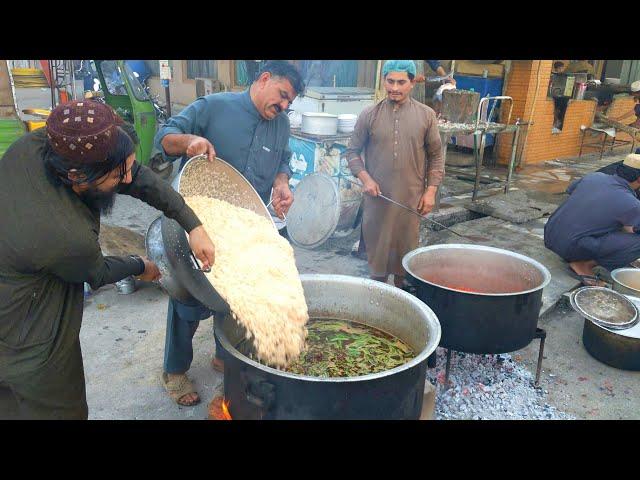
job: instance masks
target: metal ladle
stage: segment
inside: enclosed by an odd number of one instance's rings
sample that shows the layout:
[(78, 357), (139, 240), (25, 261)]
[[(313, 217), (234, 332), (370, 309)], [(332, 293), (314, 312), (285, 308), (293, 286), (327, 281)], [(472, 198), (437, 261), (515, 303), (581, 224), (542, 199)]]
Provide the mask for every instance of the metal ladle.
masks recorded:
[[(476, 242), (486, 242), (490, 239), (481, 236), (471, 235), (463, 235), (440, 223), (419, 213), (418, 211), (414, 210), (409, 207), (394, 200), (381, 194), (377, 195), (377, 196), (412, 213), (460, 237)], [(352, 181), (344, 177), (340, 177), (357, 186), (363, 187), (363, 185), (357, 182)]]

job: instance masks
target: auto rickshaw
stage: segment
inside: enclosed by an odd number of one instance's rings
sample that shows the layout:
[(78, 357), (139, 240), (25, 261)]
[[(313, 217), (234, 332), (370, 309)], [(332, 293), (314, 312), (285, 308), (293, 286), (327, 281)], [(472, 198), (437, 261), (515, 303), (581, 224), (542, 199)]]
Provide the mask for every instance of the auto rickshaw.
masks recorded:
[[(139, 144), (136, 150), (136, 157), (138, 162), (149, 167), (163, 178), (168, 178), (172, 172), (172, 163), (164, 160), (162, 155), (153, 145), (154, 137), (159, 123), (156, 108), (137, 76), (132, 70), (128, 63), (123, 60), (93, 60), (91, 69), (96, 76), (96, 88), (92, 91), (85, 92), (85, 98), (105, 103), (112, 107), (123, 119), (133, 125), (139, 138)], [(40, 121), (25, 121), (28, 132), (43, 126), (50, 111), (43, 109), (24, 109), (23, 113), (40, 117)]]
[(94, 62), (104, 102), (109, 105), (126, 121), (133, 124), (140, 141), (136, 153), (137, 160), (142, 164), (146, 165), (163, 178), (168, 178), (172, 172), (172, 163), (164, 160), (162, 155), (153, 145), (154, 137), (159, 124), (154, 104), (128, 63), (123, 60), (95, 60)]
[(7, 60), (0, 61), (0, 158), (14, 141), (21, 137), (26, 131), (26, 127), (18, 115), (13, 81), (11, 77), (11, 72)]

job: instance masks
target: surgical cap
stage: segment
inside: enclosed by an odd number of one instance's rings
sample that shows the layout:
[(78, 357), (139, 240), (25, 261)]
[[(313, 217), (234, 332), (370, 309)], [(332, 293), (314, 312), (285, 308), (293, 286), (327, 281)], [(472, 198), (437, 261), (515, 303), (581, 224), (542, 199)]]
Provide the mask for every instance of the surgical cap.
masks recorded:
[(414, 77), (416, 76), (416, 66), (414, 60), (387, 60), (384, 65), (382, 72), (384, 77), (391, 72), (406, 72)]

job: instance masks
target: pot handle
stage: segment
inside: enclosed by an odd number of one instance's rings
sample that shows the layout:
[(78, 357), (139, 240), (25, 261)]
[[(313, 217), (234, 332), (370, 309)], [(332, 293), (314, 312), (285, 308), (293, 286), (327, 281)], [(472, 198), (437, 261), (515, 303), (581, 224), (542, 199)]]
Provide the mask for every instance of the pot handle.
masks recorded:
[(275, 386), (272, 384), (262, 379), (252, 379), (248, 381), (245, 393), (247, 401), (262, 410), (267, 412), (275, 400)]
[(408, 274), (404, 279), (402, 287), (402, 290), (406, 291), (412, 295), (417, 296), (417, 286), (412, 280)]
[(199, 262), (196, 257), (194, 253), (190, 249), (190, 253), (193, 260), (195, 264), (194, 269), (197, 270), (201, 271), (205, 273), (209, 273), (211, 270), (211, 268), (204, 269), (201, 267)]

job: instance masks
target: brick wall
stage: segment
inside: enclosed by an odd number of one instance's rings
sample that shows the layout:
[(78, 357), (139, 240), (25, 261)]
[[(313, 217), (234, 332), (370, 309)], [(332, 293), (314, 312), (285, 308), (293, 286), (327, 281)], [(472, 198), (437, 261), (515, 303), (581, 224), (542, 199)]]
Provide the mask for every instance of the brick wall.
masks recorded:
[[(606, 116), (615, 118), (619, 117), (625, 113), (633, 110), (635, 105), (635, 101), (633, 97), (629, 95), (630, 96), (615, 97), (606, 112)], [(627, 125), (633, 122), (637, 118), (633, 114), (618, 120), (619, 122)], [(629, 141), (632, 140), (631, 136), (623, 132), (617, 132), (616, 140)]]
[[(521, 164), (537, 163), (556, 158), (579, 155), (581, 137), (580, 126), (592, 124), (595, 113), (596, 102), (592, 100), (581, 101), (570, 100), (566, 111), (562, 131), (556, 134), (552, 133), (554, 113), (553, 99), (547, 96), (552, 67), (552, 60), (514, 61), (506, 81), (505, 95), (513, 97), (514, 105), (511, 121), (513, 124), (517, 118), (534, 123), (528, 126), (528, 136), (520, 141), (524, 148)], [(512, 135), (499, 135), (496, 154), (499, 163), (508, 164), (511, 151)], [(502, 112), (501, 121), (506, 121), (506, 112)], [(538, 94), (536, 99), (535, 91), (537, 83)], [(537, 80), (538, 69), (540, 73), (539, 83)]]

